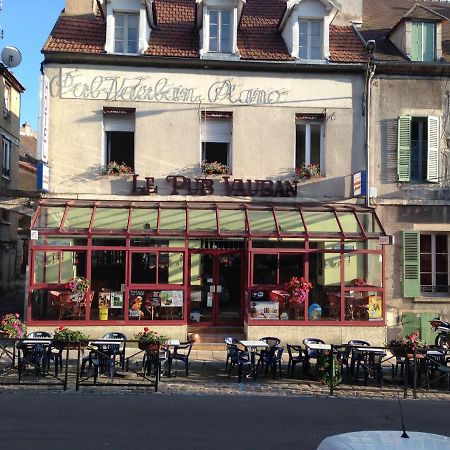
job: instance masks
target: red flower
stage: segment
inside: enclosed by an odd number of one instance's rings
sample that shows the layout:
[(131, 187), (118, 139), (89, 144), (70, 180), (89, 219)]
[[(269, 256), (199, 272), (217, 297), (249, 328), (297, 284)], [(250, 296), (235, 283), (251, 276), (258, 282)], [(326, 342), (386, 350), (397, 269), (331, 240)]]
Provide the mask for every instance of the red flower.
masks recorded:
[(60, 326), (59, 325), (58, 330), (62, 331), (66, 328), (64, 326)]
[(149, 331), (149, 328), (148, 327), (144, 327), (144, 331), (147, 332)]

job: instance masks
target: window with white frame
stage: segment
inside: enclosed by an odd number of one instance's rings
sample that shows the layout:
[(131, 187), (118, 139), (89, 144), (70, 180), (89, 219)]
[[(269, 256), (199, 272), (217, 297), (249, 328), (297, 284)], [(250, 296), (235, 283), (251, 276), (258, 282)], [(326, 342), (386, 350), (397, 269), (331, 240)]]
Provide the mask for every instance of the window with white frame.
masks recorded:
[(319, 60), (323, 59), (323, 20), (311, 20), (299, 19), (299, 59), (315, 60)]
[(450, 293), (449, 266), (449, 234), (445, 233), (424, 233), (420, 232), (420, 289), (422, 293)]
[(8, 140), (4, 138), (3, 140), (2, 151), (2, 176), (9, 178), (10, 176), (10, 162), (11, 142)]
[(118, 110), (104, 110), (103, 123), (105, 135), (106, 151), (106, 165), (114, 162), (125, 165), (133, 171), (135, 166), (135, 151), (134, 147), (135, 133), (135, 115), (134, 110), (116, 109)]
[(296, 137), (295, 160), (295, 167), (299, 168), (303, 166), (317, 165), (319, 169), (323, 166), (322, 150), (323, 146), (323, 122), (319, 120), (296, 120)]
[(226, 53), (232, 53), (232, 10), (225, 10), (211, 9), (209, 12), (209, 52)]
[(224, 174), (231, 173), (231, 147), (232, 125), (232, 117), (211, 118), (207, 116), (202, 118), (201, 131), (201, 151), (202, 169), (204, 173), (209, 173)]
[(138, 54), (139, 25), (139, 14), (129, 13), (119, 13), (115, 12), (114, 16), (115, 20), (114, 39), (114, 53), (131, 54)]
[(422, 117), (402, 116), (398, 118), (398, 153), (397, 158), (398, 164), (397, 171), (399, 181), (408, 182), (438, 182), (439, 180), (440, 122), (439, 117), (429, 116)]

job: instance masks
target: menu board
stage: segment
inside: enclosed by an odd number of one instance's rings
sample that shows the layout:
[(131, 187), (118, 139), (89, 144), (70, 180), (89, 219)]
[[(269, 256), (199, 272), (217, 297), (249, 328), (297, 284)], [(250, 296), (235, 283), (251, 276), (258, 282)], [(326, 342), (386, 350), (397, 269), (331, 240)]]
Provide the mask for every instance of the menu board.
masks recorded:
[(114, 291), (116, 292), (111, 292), (110, 303), (110, 308), (114, 309), (115, 308), (119, 309), (123, 308), (123, 292), (119, 291)]
[(175, 290), (173, 291), (161, 291), (160, 294), (161, 303), (161, 307), (183, 307), (183, 291)]

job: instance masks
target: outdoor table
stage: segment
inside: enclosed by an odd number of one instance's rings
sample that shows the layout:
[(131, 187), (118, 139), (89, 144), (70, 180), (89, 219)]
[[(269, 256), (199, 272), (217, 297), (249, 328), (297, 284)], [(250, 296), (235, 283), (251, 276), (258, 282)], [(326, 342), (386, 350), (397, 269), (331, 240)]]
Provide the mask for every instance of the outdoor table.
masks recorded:
[(250, 356), (251, 368), (251, 372), (250, 376), (256, 379), (257, 373), (256, 375), (256, 370), (255, 357), (257, 349), (260, 348), (265, 349), (269, 347), (269, 346), (266, 342), (258, 340), (241, 340), (243, 341), (239, 341), (249, 352)]
[[(376, 372), (379, 377), (381, 373), (381, 385), (383, 385), (382, 374), (382, 370), (381, 359), (386, 356), (386, 352), (383, 348), (366, 346), (362, 346), (360, 347), (356, 347), (356, 350), (364, 356), (368, 356), (366, 361), (367, 365), (365, 368), (366, 378), (366, 383), (367, 385), (367, 380), (372, 372), (373, 376)], [(376, 361), (375, 358), (376, 356), (380, 357), (380, 361)]]
[(312, 350), (317, 350), (322, 351), (327, 350), (331, 350), (331, 344), (313, 343), (309, 343), (304, 345)]

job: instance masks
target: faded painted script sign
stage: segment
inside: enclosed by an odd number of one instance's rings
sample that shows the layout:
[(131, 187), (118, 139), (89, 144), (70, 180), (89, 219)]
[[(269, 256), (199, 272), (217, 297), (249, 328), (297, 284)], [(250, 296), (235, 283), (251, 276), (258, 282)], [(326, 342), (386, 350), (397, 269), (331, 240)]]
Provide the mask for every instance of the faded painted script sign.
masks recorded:
[(289, 89), (266, 86), (248, 85), (231, 78), (224, 77), (219, 80), (212, 77), (205, 78), (206, 83), (196, 86), (191, 85), (193, 78), (186, 76), (164, 76), (160, 74), (145, 75), (141, 73), (108, 73), (83, 70), (62, 68), (59, 75), (54, 77), (51, 81), (51, 95), (63, 98), (72, 98), (92, 100), (162, 102), (199, 103), (220, 103), (242, 105), (260, 104), (265, 105), (277, 104), (286, 101)]

